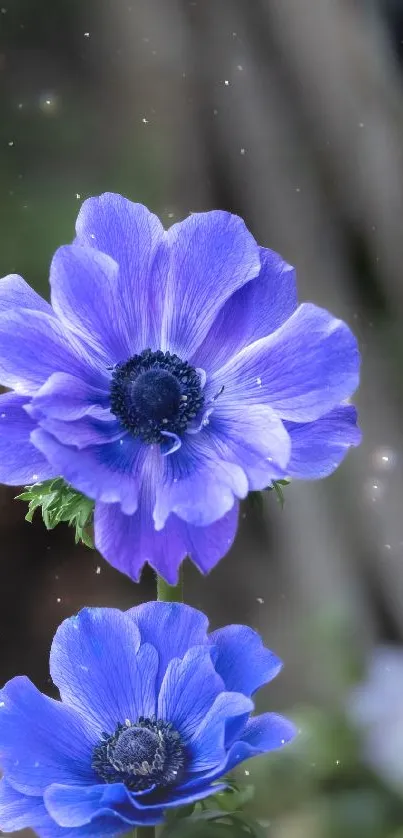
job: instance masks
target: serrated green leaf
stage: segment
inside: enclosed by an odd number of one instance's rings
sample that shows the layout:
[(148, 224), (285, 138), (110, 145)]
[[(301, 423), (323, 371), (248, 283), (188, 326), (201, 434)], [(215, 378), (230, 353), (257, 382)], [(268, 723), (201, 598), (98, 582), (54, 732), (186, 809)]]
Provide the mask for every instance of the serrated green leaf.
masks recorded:
[(28, 501), (29, 507), (25, 519), (31, 523), (36, 509), (41, 509), (43, 522), (48, 530), (55, 528), (60, 523), (64, 521), (75, 528), (75, 543), (82, 542), (89, 547), (93, 547), (93, 542), (89, 530), (93, 517), (94, 502), (78, 492), (59, 478), (25, 487), (24, 491), (16, 499)]

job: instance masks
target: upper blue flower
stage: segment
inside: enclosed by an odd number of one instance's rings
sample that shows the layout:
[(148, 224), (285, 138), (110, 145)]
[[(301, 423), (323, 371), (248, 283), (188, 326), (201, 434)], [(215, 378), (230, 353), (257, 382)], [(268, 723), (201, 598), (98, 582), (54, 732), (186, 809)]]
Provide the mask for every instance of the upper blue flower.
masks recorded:
[(95, 501), (95, 545), (111, 563), (137, 580), (143, 563), (148, 560), (170, 584), (176, 581), (179, 564), (188, 553), (205, 573), (228, 551), (237, 527), (238, 499), (283, 477), (311, 479), (326, 476), (338, 466), (349, 446), (359, 443), (355, 409), (344, 402), (358, 385), (359, 354), (354, 336), (344, 323), (312, 304), (297, 305), (294, 270), (273, 252), (258, 246), (240, 218), (221, 211), (195, 214), (165, 232), (158, 218), (142, 206), (110, 193), (84, 202), (78, 217), (76, 241), (56, 251), (50, 273), (52, 307), (30, 289), (19, 275), (7, 276), (0, 284), (0, 381), (15, 392), (0, 397), (0, 481), (11, 484), (32, 483), (58, 475)]
[(272, 712), (250, 718), (254, 706), (250, 695), (278, 674), (282, 662), (263, 646), (259, 636), (248, 627), (231, 625), (209, 635), (207, 619), (202, 613), (182, 604), (151, 602), (125, 612), (101, 608), (86, 609), (61, 624), (53, 641), (50, 664), (52, 679), (60, 691), (61, 703), (43, 696), (26, 677), (15, 677), (0, 692), (0, 763), (5, 775), (0, 783), (0, 829), (7, 832), (30, 826), (43, 838), (65, 838), (121, 835), (137, 824), (151, 825), (162, 822), (165, 810), (192, 803), (226, 787), (215, 782), (241, 761), (286, 744), (296, 733), (292, 723)]

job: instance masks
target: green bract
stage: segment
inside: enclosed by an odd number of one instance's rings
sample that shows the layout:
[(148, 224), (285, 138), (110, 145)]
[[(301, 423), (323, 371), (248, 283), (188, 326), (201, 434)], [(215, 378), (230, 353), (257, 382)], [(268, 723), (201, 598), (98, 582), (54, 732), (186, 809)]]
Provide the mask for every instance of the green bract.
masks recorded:
[(75, 490), (60, 477), (25, 487), (25, 491), (16, 498), (30, 503), (25, 519), (31, 523), (36, 509), (41, 509), (42, 517), (45, 525), (48, 530), (55, 528), (60, 522), (66, 522), (71, 526), (75, 527), (75, 543), (81, 541), (87, 546), (93, 548), (94, 544), (89, 529), (92, 523), (93, 517), (94, 502)]

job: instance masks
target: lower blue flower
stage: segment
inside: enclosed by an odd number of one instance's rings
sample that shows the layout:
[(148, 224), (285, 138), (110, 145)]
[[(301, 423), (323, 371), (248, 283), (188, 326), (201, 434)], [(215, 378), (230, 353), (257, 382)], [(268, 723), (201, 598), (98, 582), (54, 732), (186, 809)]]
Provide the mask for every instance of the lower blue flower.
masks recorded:
[(262, 645), (259, 635), (247, 627), (232, 625), (209, 634), (207, 619), (202, 613), (182, 604), (151, 602), (125, 612), (113, 609), (89, 608), (62, 623), (53, 640), (50, 663), (52, 679), (60, 692), (61, 702), (42, 695), (26, 677), (15, 677), (0, 691), (0, 757), (3, 775), (0, 787), (0, 829), (7, 833), (30, 826), (42, 838), (122, 835), (136, 826), (162, 823), (166, 810), (196, 802), (225, 787), (222, 777), (241, 761), (282, 746), (296, 735), (293, 724), (274, 712), (252, 717), (254, 692), (277, 675), (282, 662)]

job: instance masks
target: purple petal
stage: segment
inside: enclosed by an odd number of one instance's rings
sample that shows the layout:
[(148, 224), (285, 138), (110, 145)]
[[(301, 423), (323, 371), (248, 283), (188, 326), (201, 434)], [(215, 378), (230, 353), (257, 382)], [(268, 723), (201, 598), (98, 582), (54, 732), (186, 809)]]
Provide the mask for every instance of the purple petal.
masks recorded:
[(212, 447), (216, 450), (217, 456), (240, 465), (248, 477), (250, 490), (259, 490), (268, 486), (276, 474), (286, 468), (290, 457), (291, 445), (290, 437), (281, 420), (270, 407), (263, 405), (240, 404), (217, 401), (217, 407), (209, 418), (209, 427), (202, 432), (208, 437)]
[(218, 313), (211, 328), (202, 344), (197, 350), (192, 361), (210, 372), (218, 369), (234, 355), (249, 344), (274, 332), (290, 317), (297, 307), (297, 296), (295, 270), (275, 252), (265, 248), (259, 248), (261, 263), (261, 269), (259, 275), (232, 295)]
[(164, 528), (157, 532), (148, 506), (141, 501), (134, 515), (124, 515), (116, 503), (97, 503), (95, 509), (95, 539), (96, 547), (111, 565), (127, 575), (135, 581), (139, 580), (143, 565), (147, 562), (170, 584), (175, 585), (178, 579), (178, 571), (182, 561), (189, 556), (202, 573), (208, 573), (229, 550), (236, 535), (239, 508), (236, 502), (233, 507), (223, 518), (207, 527), (194, 526), (183, 521), (175, 515), (170, 515)]
[(231, 510), (237, 498), (244, 498), (248, 491), (248, 481), (244, 470), (240, 465), (219, 458), (211, 443), (209, 435), (201, 433), (194, 436), (187, 435), (180, 450), (165, 458), (165, 471), (164, 480), (157, 487), (156, 503), (153, 514), (155, 525), (158, 530), (164, 527), (170, 514), (174, 513), (183, 520), (199, 527), (208, 526), (221, 518)]
[(172, 658), (183, 658), (190, 647), (207, 645), (208, 618), (201, 612), (185, 604), (174, 602), (170, 603), (153, 601), (137, 606), (127, 611), (126, 615), (130, 617), (139, 629), (142, 643), (152, 643), (158, 651), (159, 659), (159, 668), (156, 688), (158, 693), (168, 664)]
[(37, 448), (30, 442), (30, 434), (36, 426), (35, 422), (29, 417), (24, 408), (27, 402), (27, 397), (12, 393), (0, 394), (0, 482), (10, 485), (23, 485), (49, 479), (58, 475)]
[(27, 794), (41, 794), (46, 786), (53, 782), (81, 784), (90, 784), (96, 781), (96, 776), (91, 768), (91, 754), (97, 739), (97, 734), (88, 721), (82, 717), (72, 709), (40, 693), (26, 677), (17, 677), (9, 681), (0, 693), (0, 748), (2, 768), (9, 782), (18, 790)]
[(147, 643), (140, 646), (140, 634), (133, 620), (117, 609), (92, 608), (83, 610), (76, 616), (64, 621), (58, 629), (53, 640), (50, 659), (50, 668), (52, 679), (59, 690), (62, 700), (88, 719), (99, 731), (114, 732), (118, 723), (123, 723), (128, 719), (133, 722), (141, 716), (150, 717), (155, 716), (155, 682), (158, 665), (158, 656), (154, 647)]
[(260, 269), (259, 249), (241, 218), (222, 211), (213, 211), (208, 213), (193, 214), (181, 223), (173, 225), (167, 233), (167, 240), (170, 251), (170, 266), (171, 276), (167, 288), (165, 314), (162, 333), (164, 346), (184, 358), (190, 358), (206, 336), (217, 314), (224, 303), (235, 291), (257, 275)]
[(20, 308), (43, 312), (53, 317), (53, 312), (51, 306), (29, 286), (20, 275), (12, 274), (0, 279), (0, 313)]
[(234, 692), (221, 692), (206, 714), (192, 738), (189, 744), (191, 759), (189, 770), (193, 772), (208, 771), (221, 763), (225, 756), (226, 725), (239, 717), (243, 718), (255, 708), (251, 699), (240, 693)]
[(211, 658), (210, 647), (206, 645), (201, 647), (194, 647), (188, 650), (183, 659), (173, 658), (169, 663), (161, 687), (158, 700), (158, 718), (171, 722), (186, 742), (193, 736), (225, 685), (215, 670)]
[(119, 302), (121, 322), (119, 328), (125, 328), (125, 333), (130, 339), (131, 355), (139, 352), (148, 347), (159, 348), (159, 339), (156, 344), (156, 334), (160, 335), (163, 303), (167, 272), (167, 262), (163, 247), (164, 231), (159, 219), (140, 204), (133, 203), (119, 195), (105, 192), (102, 196), (85, 201), (81, 208), (76, 224), (77, 238), (75, 244), (93, 248), (110, 256), (119, 265), (119, 272), (116, 279), (115, 297)]
[(84, 348), (67, 333), (57, 319), (41, 312), (24, 310), (16, 310), (0, 314), (0, 377), (2, 384), (23, 393), (32, 394), (55, 372), (63, 372), (70, 373), (97, 386), (102, 386), (105, 380), (105, 373), (95, 366), (95, 362)]
[(242, 625), (229, 625), (212, 633), (209, 638), (214, 647), (213, 658), (216, 670), (224, 680), (226, 690), (238, 692), (250, 696), (261, 687), (276, 677), (282, 666), (281, 660), (272, 652), (264, 647), (260, 635), (250, 628)]
[(119, 293), (118, 264), (106, 254), (88, 247), (64, 246), (57, 251), (51, 265), (50, 278), (52, 293), (51, 298), (54, 311), (67, 328), (73, 331), (104, 359), (106, 365), (112, 365), (128, 358), (134, 354), (134, 344), (125, 317), (125, 310)]
[[(109, 445), (118, 441), (119, 445), (128, 446), (133, 440), (122, 427), (119, 421), (111, 416), (112, 421), (105, 421), (96, 419), (89, 416), (84, 416), (78, 419), (64, 421), (57, 419), (49, 418), (45, 416), (38, 421), (40, 428), (47, 432), (64, 446), (72, 446), (79, 450)], [(109, 453), (105, 456), (109, 459)]]
[(253, 344), (242, 351), (211, 377), (206, 395), (213, 395), (224, 385), (225, 389), (220, 397), (222, 403), (244, 402), (269, 404), (281, 418), (299, 422), (314, 421), (331, 410), (355, 391), (359, 378), (359, 354), (355, 337), (346, 324), (336, 319), (326, 311), (311, 304), (302, 304), (281, 328), (268, 337)]
[(287, 469), (287, 473), (291, 478), (308, 479), (317, 479), (325, 477), (332, 473), (344, 458), (350, 446), (358, 446), (361, 441), (361, 432), (357, 426), (357, 413), (355, 407), (348, 405), (341, 405), (313, 423), (285, 423), (291, 438), (291, 456)]
[(61, 444), (49, 433), (39, 428), (31, 434), (31, 441), (44, 455), (57, 473), (75, 488), (91, 498), (109, 503), (120, 503), (123, 511), (130, 515), (137, 507), (142, 465), (145, 454), (145, 445), (128, 435), (123, 438), (81, 449)]
[(30, 403), (28, 413), (38, 419), (44, 416), (65, 420), (74, 420), (89, 414), (97, 418), (113, 420), (113, 416), (108, 409), (109, 399), (107, 388), (95, 387), (85, 381), (67, 373), (55, 372), (49, 378), (37, 392)]

